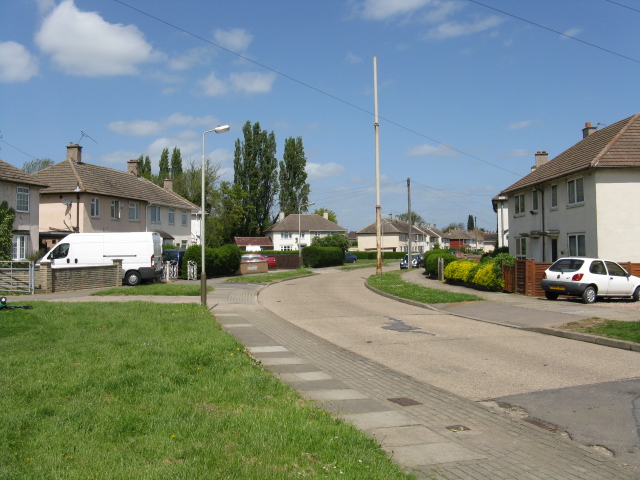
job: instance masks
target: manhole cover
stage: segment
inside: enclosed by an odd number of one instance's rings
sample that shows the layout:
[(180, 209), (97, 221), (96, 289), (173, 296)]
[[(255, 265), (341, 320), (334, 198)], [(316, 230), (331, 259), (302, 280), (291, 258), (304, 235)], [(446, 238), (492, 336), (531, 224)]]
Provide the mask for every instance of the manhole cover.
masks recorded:
[(445, 427), (453, 432), (457, 432), (468, 431), (471, 429), (467, 427), (462, 425), (454, 425)]
[(397, 404), (403, 406), (408, 406), (419, 405), (423, 404), (413, 399), (405, 397), (400, 397), (402, 398), (393, 398), (387, 399), (390, 401)]

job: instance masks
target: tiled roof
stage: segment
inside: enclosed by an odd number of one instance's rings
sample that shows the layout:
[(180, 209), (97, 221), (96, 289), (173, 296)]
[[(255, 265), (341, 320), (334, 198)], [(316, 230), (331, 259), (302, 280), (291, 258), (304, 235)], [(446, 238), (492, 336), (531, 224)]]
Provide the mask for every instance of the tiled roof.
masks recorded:
[(300, 221), (300, 229), (304, 231), (322, 231), (347, 232), (346, 228), (342, 227), (320, 215), (314, 214), (291, 214), (287, 216), (280, 222), (266, 229), (265, 232), (281, 232), (298, 231)]
[(41, 190), (41, 194), (63, 193), (73, 193), (78, 186), (81, 192), (133, 200), (186, 209), (196, 210), (200, 208), (193, 204), (176, 193), (165, 189), (142, 177), (138, 177), (131, 173), (86, 163), (80, 163), (67, 159), (37, 173), (38, 180), (46, 183), (50, 187)]
[(594, 168), (640, 168), (640, 113), (634, 115), (593, 133), (545, 164), (540, 165), (537, 169), (502, 191), (501, 195), (583, 171)]
[[(407, 234), (409, 231), (409, 223), (397, 219), (393, 220), (386, 218), (381, 218), (381, 227), (382, 233), (386, 235), (394, 233), (398, 233)], [(375, 222), (356, 232), (359, 234), (376, 234), (376, 224)], [(422, 229), (416, 226), (412, 226), (411, 229), (412, 233), (421, 234), (427, 233)]]
[(272, 240), (268, 237), (234, 237), (234, 243), (238, 246), (273, 246)]
[(47, 185), (41, 181), (39, 181), (36, 177), (21, 170), (1, 160), (0, 161), (0, 181), (7, 182), (25, 184), (41, 187), (46, 187)]

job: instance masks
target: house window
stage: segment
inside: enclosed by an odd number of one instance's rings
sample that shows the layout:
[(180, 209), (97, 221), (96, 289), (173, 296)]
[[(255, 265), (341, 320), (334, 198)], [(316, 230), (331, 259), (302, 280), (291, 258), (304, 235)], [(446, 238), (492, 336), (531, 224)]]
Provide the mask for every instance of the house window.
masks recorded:
[(160, 223), (160, 207), (158, 206), (151, 206), (151, 223)]
[(526, 238), (524, 237), (519, 237), (515, 239), (516, 241), (516, 252), (515, 256), (522, 259), (526, 258), (527, 252)]
[(553, 209), (557, 209), (558, 205), (558, 198), (557, 185), (552, 185), (551, 188), (551, 204), (550, 208)]
[(525, 211), (525, 195), (523, 194), (519, 194), (514, 196), (515, 204), (515, 215), (524, 215)]
[(181, 249), (186, 249), (187, 247), (187, 240), (182, 240), (181, 243)]
[(182, 210), (181, 223), (182, 226), (187, 226), (188, 215), (188, 211), (186, 210)]
[(91, 200), (91, 217), (94, 218), (98, 218), (100, 215), (100, 199), (94, 196)]
[(112, 200), (111, 203), (111, 218), (114, 219), (120, 219), (120, 216), (121, 202), (117, 200)]
[(12, 260), (23, 260), (28, 257), (30, 253), (29, 248), (29, 235), (13, 235), (12, 240)]
[(282, 232), (281, 235), (281, 239), (291, 239), (292, 237), (292, 233), (290, 232)]
[(321, 236), (321, 232), (317, 231), (316, 232), (312, 232), (315, 239), (316, 238), (320, 238)]
[(538, 212), (539, 210), (539, 203), (538, 190), (534, 190), (533, 192), (532, 190), (532, 209), (534, 212)]
[(30, 191), (29, 188), (23, 187), (17, 187), (17, 194), (16, 211), (21, 212), (29, 212), (29, 195)]
[(586, 238), (585, 234), (569, 234), (568, 238), (569, 256), (586, 256)]
[(129, 205), (129, 220), (132, 221), (138, 221), (139, 219), (139, 204), (136, 202), (130, 202)]
[(175, 223), (175, 209), (171, 208), (169, 208), (168, 211), (168, 220), (170, 225), (176, 224)]
[(290, 245), (282, 245), (281, 247), (281, 251), (292, 251), (292, 246)]
[(573, 180), (567, 181), (568, 191), (568, 204), (571, 205), (579, 204), (584, 202), (584, 194), (583, 179), (584, 178), (580, 177)]

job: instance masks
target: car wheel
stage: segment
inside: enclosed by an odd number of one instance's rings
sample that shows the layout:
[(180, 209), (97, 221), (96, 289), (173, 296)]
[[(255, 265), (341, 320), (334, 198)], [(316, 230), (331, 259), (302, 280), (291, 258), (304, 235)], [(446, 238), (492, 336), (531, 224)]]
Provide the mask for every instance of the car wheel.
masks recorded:
[(583, 303), (587, 304), (591, 304), (595, 302), (596, 300), (596, 292), (597, 294), (595, 287), (591, 286), (588, 286), (585, 290), (582, 295), (582, 299)]
[(135, 286), (141, 283), (141, 275), (136, 271), (131, 271), (126, 274), (125, 280), (127, 284), (131, 286)]
[(640, 301), (640, 287), (637, 287), (632, 296), (633, 301), (637, 302)]
[(545, 292), (545, 297), (549, 300), (556, 300), (559, 296), (559, 294), (557, 293), (549, 292)]

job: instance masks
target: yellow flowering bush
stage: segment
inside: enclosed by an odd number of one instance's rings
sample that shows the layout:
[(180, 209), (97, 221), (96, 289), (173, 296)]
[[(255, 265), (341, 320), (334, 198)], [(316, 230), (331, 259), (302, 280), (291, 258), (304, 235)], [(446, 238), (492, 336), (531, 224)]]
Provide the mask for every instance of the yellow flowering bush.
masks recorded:
[(471, 260), (458, 260), (448, 264), (444, 270), (444, 276), (446, 280), (462, 281), (462, 282), (466, 281), (470, 271), (479, 264), (475, 261)]

